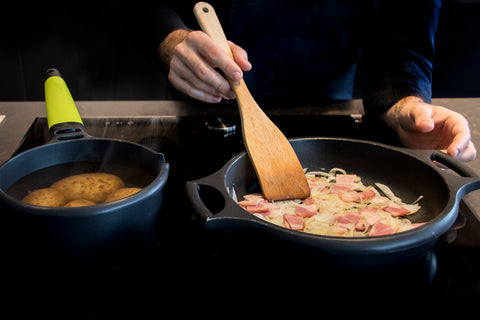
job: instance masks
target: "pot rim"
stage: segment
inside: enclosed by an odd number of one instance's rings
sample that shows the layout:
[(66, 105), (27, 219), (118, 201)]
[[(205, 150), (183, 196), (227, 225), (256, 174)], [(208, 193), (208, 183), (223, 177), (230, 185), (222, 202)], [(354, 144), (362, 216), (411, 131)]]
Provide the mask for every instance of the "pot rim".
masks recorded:
[[(47, 207), (28, 204), (7, 194), (5, 189), (0, 187), (0, 201), (5, 204), (8, 208), (14, 208), (25, 213), (41, 216), (55, 216), (69, 218), (84, 216), (89, 216), (114, 212), (120, 208), (126, 207), (132, 205), (157, 192), (162, 190), (167, 181), (170, 169), (169, 165), (165, 160), (164, 154), (156, 151), (146, 146), (137, 143), (115, 139), (89, 137), (76, 140), (59, 141), (38, 146), (25, 151), (13, 157), (0, 166), (0, 170), (7, 170), (10, 165), (16, 161), (21, 161), (22, 157), (33, 156), (40, 150), (47, 148), (58, 148), (58, 146), (75, 143), (92, 143), (95, 141), (100, 142), (121, 144), (139, 148), (151, 153), (152, 158), (157, 158), (161, 166), (159, 171), (154, 180), (138, 192), (127, 197), (106, 203), (101, 203), (89, 206), (79, 207)], [(44, 169), (49, 167), (49, 165), (35, 169), (16, 179), (9, 187), (23, 177), (33, 172)], [(57, 165), (70, 162), (60, 162), (53, 165)]]

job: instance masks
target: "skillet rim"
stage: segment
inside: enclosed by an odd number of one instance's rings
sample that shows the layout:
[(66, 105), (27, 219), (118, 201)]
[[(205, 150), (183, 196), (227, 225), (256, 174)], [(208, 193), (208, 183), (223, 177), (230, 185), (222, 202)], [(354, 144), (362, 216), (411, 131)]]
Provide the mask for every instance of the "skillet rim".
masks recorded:
[[(338, 251), (353, 253), (358, 253), (360, 249), (364, 249), (367, 244), (370, 250), (381, 252), (397, 251), (420, 246), (435, 241), (452, 226), (458, 216), (458, 204), (461, 199), (458, 186), (451, 186), (446, 180), (445, 176), (431, 160), (431, 155), (436, 150), (415, 150), (392, 146), (377, 142), (358, 139), (326, 137), (303, 137), (299, 138), (289, 139), (290, 142), (314, 140), (328, 141), (345, 141), (349, 143), (362, 143), (386, 149), (392, 152), (399, 152), (430, 167), (444, 182), (449, 192), (449, 198), (442, 211), (422, 226), (396, 234), (371, 237), (344, 237), (319, 235), (288, 229), (258, 218), (242, 209), (235, 201), (228, 190), (227, 175), (234, 165), (247, 156), (246, 152), (242, 152), (231, 159), (216, 173), (223, 177), (222, 185), (224, 190), (213, 187), (223, 194), (228, 195), (224, 209), (240, 208), (241, 213), (223, 217), (234, 220), (238, 219), (255, 229), (263, 229), (278, 236), (284, 235), (288, 239), (308, 245), (312, 245), (323, 250), (338, 253)], [(215, 219), (207, 219), (207, 229), (212, 223)], [(430, 160), (421, 159), (422, 155)]]

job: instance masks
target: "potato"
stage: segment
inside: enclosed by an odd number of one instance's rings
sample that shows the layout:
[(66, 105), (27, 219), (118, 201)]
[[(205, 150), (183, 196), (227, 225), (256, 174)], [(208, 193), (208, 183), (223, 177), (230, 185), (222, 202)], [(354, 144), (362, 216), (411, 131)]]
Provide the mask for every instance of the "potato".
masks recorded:
[(81, 199), (77, 199), (79, 200), (74, 200), (70, 201), (63, 206), (66, 207), (81, 207), (86, 206), (95, 205), (96, 203), (89, 200)]
[(122, 188), (117, 190), (110, 194), (106, 197), (105, 202), (108, 202), (120, 199), (136, 193), (142, 190), (141, 188), (135, 188), (131, 187), (133, 188)]
[(60, 192), (55, 189), (51, 188), (42, 188), (44, 189), (39, 189), (29, 192), (29, 194), (22, 199), (22, 201), (31, 204), (41, 206), (56, 207), (60, 207), (64, 206), (67, 201), (64, 195)]
[(114, 175), (106, 173), (85, 173), (64, 178), (52, 184), (51, 187), (61, 192), (66, 197), (67, 201), (83, 199), (98, 203), (104, 202), (107, 195), (115, 191), (120, 188), (124, 187), (124, 182), (118, 177)]

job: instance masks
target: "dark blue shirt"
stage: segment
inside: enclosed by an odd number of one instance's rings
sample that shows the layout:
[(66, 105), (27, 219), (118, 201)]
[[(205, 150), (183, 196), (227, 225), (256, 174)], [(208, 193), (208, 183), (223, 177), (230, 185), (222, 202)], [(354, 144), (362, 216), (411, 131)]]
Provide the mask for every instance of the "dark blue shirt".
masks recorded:
[[(308, 105), (317, 105), (328, 101), (352, 97), (352, 92), (362, 97), (367, 114), (378, 116), (403, 97), (411, 95), (419, 96), (430, 103), (431, 97), (432, 64), (434, 55), (434, 37), (441, 5), (441, 0), (355, 0), (315, 1), (234, 0), (230, 1), (211, 1), (220, 17), (228, 38), (244, 48), (248, 53), (253, 69), (243, 75), (254, 97), (262, 106), (281, 107)], [(154, 25), (156, 45), (173, 29), (188, 27), (197, 30), (192, 11), (195, 1), (176, 1), (170, 9), (164, 8), (155, 14), (162, 16)]]

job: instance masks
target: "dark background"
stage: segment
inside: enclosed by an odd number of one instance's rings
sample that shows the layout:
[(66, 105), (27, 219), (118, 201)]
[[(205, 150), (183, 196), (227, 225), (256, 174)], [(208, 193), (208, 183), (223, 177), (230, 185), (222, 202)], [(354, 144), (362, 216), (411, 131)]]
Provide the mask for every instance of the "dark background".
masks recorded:
[[(1, 10), (0, 17), (0, 70), (1, 74), (0, 87), (0, 101), (31, 101), (44, 99), (43, 83), (45, 70), (51, 67), (59, 68), (66, 80), (75, 100), (161, 100), (171, 98), (165, 74), (149, 62), (148, 58), (139, 50), (135, 38), (134, 32), (141, 22), (134, 18), (139, 16), (138, 12), (117, 12), (111, 8), (115, 2), (103, 1), (87, 1), (67, 2), (18, 2)], [(442, 97), (479, 97), (480, 51), (480, 0), (446, 0), (443, 5), (436, 37), (436, 60), (434, 64), (433, 83), (433, 96), (437, 98)]]

